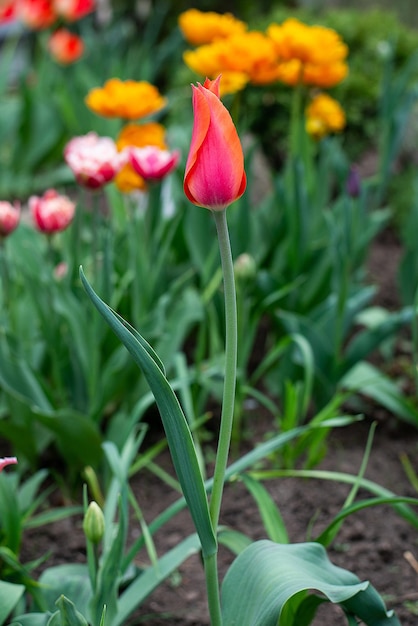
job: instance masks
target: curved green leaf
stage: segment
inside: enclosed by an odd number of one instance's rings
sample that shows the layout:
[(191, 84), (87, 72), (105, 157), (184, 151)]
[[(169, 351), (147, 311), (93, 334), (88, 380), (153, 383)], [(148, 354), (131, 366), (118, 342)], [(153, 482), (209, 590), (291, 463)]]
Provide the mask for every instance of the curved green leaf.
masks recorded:
[(24, 585), (14, 584), (3, 581), (0, 581), (0, 625), (3, 625), (11, 612), (15, 607), (19, 601), (23, 594), (25, 589)]
[(159, 410), (166, 434), (174, 466), (197, 531), (200, 539), (204, 556), (208, 556), (216, 552), (217, 544), (210, 518), (207, 497), (191, 433), (186, 419), (175, 394), (165, 375), (163, 365), (151, 347), (135, 330), (130, 327), (100, 299), (89, 284), (80, 268), (80, 275), (84, 288), (95, 306), (130, 353), (136, 363), (143, 372), (153, 393)]
[(355, 615), (364, 621), (367, 626), (401, 626), (391, 611), (387, 611), (381, 598), (374, 588), (367, 582), (362, 582), (352, 573), (336, 566), (330, 562), (322, 545), (315, 543), (285, 544), (276, 544), (268, 540), (263, 540), (254, 543), (237, 557), (226, 574), (222, 587), (223, 626), (277, 626), (284, 607), (288, 600), (298, 593), (305, 590), (318, 590), (332, 602), (341, 604), (349, 614)]

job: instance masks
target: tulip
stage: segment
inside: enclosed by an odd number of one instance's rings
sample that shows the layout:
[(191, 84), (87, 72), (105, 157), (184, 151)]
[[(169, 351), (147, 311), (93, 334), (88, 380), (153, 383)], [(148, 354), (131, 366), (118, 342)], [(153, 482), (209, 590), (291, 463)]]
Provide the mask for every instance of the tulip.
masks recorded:
[(221, 211), (240, 197), (244, 193), (246, 186), (246, 175), (244, 169), (244, 160), (242, 148), (236, 129), (229, 113), (219, 98), (220, 76), (213, 81), (207, 79), (203, 85), (193, 86), (193, 103), (194, 123), (190, 149), (187, 161), (184, 182), (184, 190), (187, 197), (193, 204), (217, 211)]
[(16, 4), (15, 0), (7, 0), (0, 3), (0, 24), (2, 24), (16, 19)]
[(95, 10), (95, 0), (53, 0), (53, 5), (56, 13), (67, 21), (76, 21)]
[(141, 148), (131, 147), (128, 151), (130, 162), (135, 171), (146, 181), (159, 180), (166, 176), (177, 166), (180, 156), (179, 150), (171, 152), (160, 148), (156, 146), (149, 145)]
[(18, 462), (16, 457), (2, 457), (4, 458), (0, 458), (0, 472), (7, 466), (13, 464), (17, 464), (17, 462)]
[(78, 183), (90, 189), (97, 189), (110, 182), (115, 176), (127, 160), (127, 155), (123, 152), (119, 153), (115, 143), (110, 137), (100, 137), (94, 132), (87, 133), (87, 135), (76, 137), (69, 141), (64, 150), (64, 157), (67, 164), (73, 172)]
[(52, 234), (66, 229), (72, 221), (75, 213), (75, 203), (71, 201), (68, 197), (58, 194), (56, 190), (50, 189), (44, 193), (43, 197), (33, 196), (29, 197), (29, 208), (36, 226), (39, 230), (47, 234)]
[(361, 178), (360, 174), (358, 170), (354, 165), (350, 169), (346, 182), (346, 190), (349, 196), (356, 198), (360, 196), (361, 192)]
[(19, 223), (20, 219), (20, 204), (18, 203), (13, 204), (9, 202), (5, 201), (0, 201), (0, 237), (4, 238), (12, 233), (17, 227)]
[(35, 30), (48, 28), (50, 26), (56, 21), (57, 16), (53, 6), (51, 0), (18, 0), (16, 5), (17, 7), (17, 15), (27, 27)]
[(79, 36), (63, 28), (60, 28), (53, 33), (50, 38), (48, 44), (48, 48), (51, 55), (57, 62), (66, 65), (71, 64), (79, 59), (84, 54), (84, 42)]

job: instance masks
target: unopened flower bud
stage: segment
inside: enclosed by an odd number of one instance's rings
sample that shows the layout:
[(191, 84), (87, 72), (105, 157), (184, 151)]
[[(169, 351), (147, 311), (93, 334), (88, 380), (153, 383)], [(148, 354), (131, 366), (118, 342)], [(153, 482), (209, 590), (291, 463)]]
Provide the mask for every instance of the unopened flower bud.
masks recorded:
[(347, 194), (353, 198), (356, 198), (360, 196), (361, 190), (361, 179), (360, 174), (357, 168), (353, 166), (351, 167), (348, 175), (346, 185)]
[(88, 507), (83, 522), (83, 530), (88, 540), (95, 544), (99, 543), (102, 539), (105, 531), (105, 522), (104, 515), (98, 504), (93, 500)]
[(257, 269), (255, 260), (252, 256), (247, 253), (243, 253), (236, 258), (234, 265), (234, 270), (235, 276), (237, 280), (251, 280), (255, 278)]

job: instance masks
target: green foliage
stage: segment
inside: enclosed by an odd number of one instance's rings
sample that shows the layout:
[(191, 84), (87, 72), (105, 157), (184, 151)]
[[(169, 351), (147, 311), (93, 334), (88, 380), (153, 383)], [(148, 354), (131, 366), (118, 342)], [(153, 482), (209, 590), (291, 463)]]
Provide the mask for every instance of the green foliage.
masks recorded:
[[(392, 612), (387, 611), (381, 598), (373, 587), (368, 583), (361, 582), (356, 576), (345, 570), (336, 567), (329, 561), (323, 548), (318, 544), (314, 543), (282, 545), (266, 540), (253, 543), (238, 556), (226, 574), (222, 587), (223, 607), (223, 623), (227, 626), (239, 623), (243, 626), (254, 624), (261, 626), (274, 626), (278, 623), (284, 626), (295, 626), (302, 623), (309, 624), (300, 614), (292, 616), (287, 613), (285, 620), (281, 619), (287, 602), (300, 592), (314, 589), (324, 594), (329, 601), (340, 604), (348, 616), (361, 618), (367, 626), (387, 625), (398, 626), (399, 622)], [(301, 611), (300, 596), (298, 611)]]
[[(356, 477), (329, 473), (320, 477), (353, 484), (343, 508), (314, 543), (290, 545), (281, 512), (260, 480), (290, 475), (309, 476), (325, 452), (329, 430), (357, 419), (341, 415), (345, 402), (360, 395), (370, 397), (413, 425), (418, 425), (418, 411), (392, 380), (367, 362), (368, 356), (414, 320), (416, 290), (414, 233), (416, 210), (405, 221), (408, 243), (400, 274), (406, 307), (394, 312), (379, 311), (371, 304), (376, 290), (365, 281), (366, 260), (372, 241), (392, 216), (384, 204), (411, 111), (417, 99), (416, 36), (387, 13), (340, 11), (321, 14), (319, 22), (337, 29), (350, 48), (350, 76), (334, 93), (346, 108), (349, 125), (343, 139), (327, 138), (315, 144), (305, 133), (302, 116), (291, 115), (309, 94), (278, 85), (247, 89), (233, 105), (245, 112), (239, 123), (251, 131), (252, 144), (247, 151), (248, 192), (228, 212), (237, 287), (237, 339), (239, 348), (232, 434), (236, 445), (246, 433), (246, 401), (250, 398), (271, 415), (274, 431), (269, 440), (235, 461), (220, 475), (207, 479), (207, 462), (202, 447), (209, 408), (225, 399), (225, 318), (222, 272), (210, 212), (186, 206), (181, 190), (181, 174), (151, 186), (140, 202), (136, 196), (124, 198), (109, 184), (107, 192), (81, 196), (73, 228), (50, 239), (23, 223), (10, 239), (1, 239), (0, 387), (0, 433), (19, 457), (19, 467), (33, 471), (52, 450), (64, 463), (63, 474), (71, 488), (86, 465), (90, 491), (103, 508), (98, 535), (86, 533), (86, 563), (46, 568), (36, 584), (29, 575), (34, 564), (21, 565), (18, 555), (24, 529), (57, 520), (80, 509), (37, 510), (47, 502), (43, 470), (20, 484), (18, 474), (0, 475), (1, 541), (0, 624), (13, 612), (13, 626), (121, 626), (146, 597), (190, 555), (202, 551), (211, 611), (217, 595), (216, 554), (219, 542), (238, 555), (223, 582), (224, 624), (309, 625), (322, 601), (340, 603), (350, 626), (357, 617), (372, 626), (397, 623), (371, 585), (330, 563), (322, 546), (330, 545), (346, 517), (365, 507), (388, 503), (416, 527), (415, 500), (399, 497), (364, 479), (365, 463)], [(94, 130), (115, 137), (122, 122), (95, 117), (83, 104), (87, 91), (112, 76), (149, 80), (163, 86), (171, 102), (167, 116), (169, 137), (186, 157), (191, 130), (189, 92), (186, 108), (181, 59), (182, 44), (171, 3), (160, 1), (146, 20), (122, 9), (112, 24), (98, 26), (90, 18), (78, 26), (91, 52), (74, 67), (57, 67), (45, 53), (45, 38), (34, 33), (18, 46), (23, 68), (12, 80), (7, 71), (16, 49), (11, 43), (2, 56), (0, 113), (7, 122), (0, 129), (0, 195), (24, 197), (39, 189), (72, 181), (60, 154), (70, 136)], [(217, 528), (216, 504), (226, 480), (242, 480), (258, 506), (269, 541), (254, 542), (231, 528)], [(148, 524), (128, 482), (131, 476), (147, 466), (184, 494)], [(153, 534), (187, 505), (197, 530), (159, 557)], [(361, 182), (358, 195), (347, 190), (351, 161), (371, 146), (376, 149), (377, 175)], [(154, 402), (162, 418), (166, 439), (140, 453)], [(168, 444), (177, 477), (168, 476), (155, 462), (156, 453)], [(275, 8), (268, 16), (258, 16), (258, 22), (282, 21), (290, 13)], [(133, 518), (142, 532), (128, 547), (128, 527)], [(139, 569), (134, 559), (145, 546), (151, 565)], [(252, 3), (243, 3), (241, 18), (255, 20)], [(354, 501), (360, 486), (372, 491), (372, 499)], [(227, 452), (229, 431), (221, 429), (220, 449)], [(266, 460), (280, 466), (264, 470)], [(309, 21), (318, 17), (295, 11)], [(305, 471), (292, 470), (303, 460)], [(259, 162), (262, 148), (269, 158)], [(34, 68), (38, 80), (29, 80)], [(313, 589), (325, 596), (306, 593)]]

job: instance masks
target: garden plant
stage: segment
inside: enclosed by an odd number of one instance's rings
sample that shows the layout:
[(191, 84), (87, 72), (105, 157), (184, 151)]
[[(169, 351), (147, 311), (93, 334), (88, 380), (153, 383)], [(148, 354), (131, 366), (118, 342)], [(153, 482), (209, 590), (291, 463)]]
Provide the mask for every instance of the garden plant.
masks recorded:
[[(310, 624), (323, 603), (339, 604), (343, 623), (376, 626), (401, 624), (371, 583), (332, 563), (327, 552), (348, 517), (366, 508), (389, 505), (414, 528), (418, 528), (417, 498), (400, 495), (364, 477), (373, 442), (373, 425), (357, 475), (318, 469), (331, 433), (362, 420), (356, 409), (365, 396), (414, 427), (418, 424), (416, 402), (367, 358), (379, 351), (392, 354), (399, 331), (414, 327), (416, 306), (415, 249), (409, 237), (400, 274), (405, 304), (391, 312), (374, 306), (375, 288), (366, 281), (366, 261), (372, 242), (392, 218), (387, 202), (390, 179), (417, 96), (413, 58), (395, 68), (396, 44), (391, 42), (383, 59), (375, 177), (364, 178), (346, 150), (342, 135), (349, 119), (336, 96), (349, 72), (348, 47), (336, 30), (289, 16), (261, 31), (230, 15), (186, 9), (175, 26), (163, 1), (143, 21), (145, 35), (124, 64), (121, 51), (107, 65), (99, 55), (133, 41), (135, 19), (121, 8), (120, 23), (99, 12), (99, 2), (23, 1), (5, 3), (3, 17), (27, 28), (8, 38), (1, 53), (3, 105), (12, 120), (2, 137), (17, 133), (18, 141), (0, 154), (6, 175), (0, 175), (0, 256), (1, 271), (0, 356), (0, 433), (5, 443), (1, 468), (15, 464), (0, 475), (0, 623), (12, 626), (116, 626), (135, 623), (135, 613), (148, 596), (193, 554), (201, 553), (210, 626), (302, 626)], [(352, 485), (341, 510), (315, 538), (292, 544), (279, 508), (263, 483), (291, 475), (301, 480), (314, 477)], [(19, 558), (26, 530), (81, 514), (86, 546), (86, 562), (48, 565), (47, 555), (26, 564)], [(240, 480), (254, 499), (265, 529), (261, 541), (219, 523), (225, 484)], [(147, 469), (175, 488), (180, 496), (152, 520), (131, 485), (132, 478)], [(155, 533), (187, 507), (195, 529), (160, 557), (155, 544)], [(257, 131), (264, 99), (287, 105), (281, 121), (281, 145), (273, 149)], [(251, 405), (270, 422), (264, 442), (251, 446)], [(157, 454), (168, 446), (175, 476), (158, 466)], [(220, 544), (231, 552), (232, 564), (221, 573), (217, 554)], [(58, 486), (67, 505), (53, 508), (48, 498)], [(23, 59), (23, 69), (7, 72), (11, 59)], [(147, 445), (149, 429), (160, 432), (157, 443)], [(417, 217), (414, 205), (405, 229), (412, 229)], [(55, 84), (61, 86), (49, 103), (44, 97)], [(149, 565), (138, 566), (141, 551), (146, 553)], [(404, 462), (413, 481), (415, 470)], [(359, 498), (360, 487), (371, 497)]]

